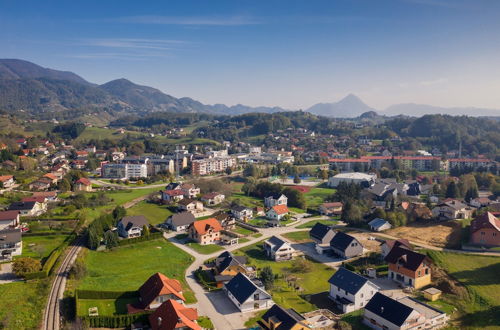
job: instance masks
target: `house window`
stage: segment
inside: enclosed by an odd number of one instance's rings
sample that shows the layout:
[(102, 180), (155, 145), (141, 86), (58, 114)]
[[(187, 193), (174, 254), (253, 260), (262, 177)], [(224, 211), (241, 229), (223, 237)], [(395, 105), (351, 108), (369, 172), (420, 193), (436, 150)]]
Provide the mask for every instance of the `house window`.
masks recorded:
[(493, 236), (497, 236), (497, 233), (493, 233)]
[(419, 269), (418, 273), (418, 277), (422, 276), (421, 275), (421, 271)]
[(360, 296), (362, 299), (364, 296), (363, 292)]
[(425, 274), (428, 275), (429, 273), (429, 268), (426, 268), (425, 270)]
[(259, 295), (260, 294), (254, 294), (254, 300), (260, 300)]

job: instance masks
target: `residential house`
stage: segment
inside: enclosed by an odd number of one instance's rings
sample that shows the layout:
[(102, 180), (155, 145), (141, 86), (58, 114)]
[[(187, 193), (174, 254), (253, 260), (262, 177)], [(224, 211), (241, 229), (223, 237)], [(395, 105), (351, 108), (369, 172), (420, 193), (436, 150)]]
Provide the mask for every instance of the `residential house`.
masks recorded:
[(384, 258), (389, 254), (390, 250), (394, 247), (398, 247), (405, 248), (411, 250), (412, 250), (412, 247), (410, 243), (407, 239), (399, 239), (395, 240), (386, 240), (380, 244), (381, 249), (381, 253)]
[(208, 207), (209, 206), (217, 205), (223, 202), (225, 198), (225, 196), (226, 195), (215, 192), (211, 192), (211, 193), (206, 194), (201, 197), (201, 201), (205, 203)]
[(330, 285), (329, 297), (343, 313), (348, 313), (363, 308), (380, 289), (379, 287), (364, 277), (356, 273), (350, 271), (342, 267), (340, 267), (334, 275), (328, 281)]
[(276, 304), (275, 304), (264, 314), (258, 322), (259, 326), (264, 330), (281, 330), (279, 329), (288, 330), (301, 330), (310, 329), (309, 323), (307, 321), (304, 317), (293, 309), (286, 309)]
[(19, 226), (20, 222), (20, 211), (14, 210), (10, 210), (12, 211), (0, 211), (0, 231), (7, 229), (17, 228)]
[(7, 161), (2, 162), (1, 167), (5, 169), (14, 170), (18, 169), (17, 168), (17, 164), (14, 162), (10, 160), (5, 160)]
[(203, 207), (203, 203), (197, 200), (193, 200), (188, 198), (184, 198), (178, 202), (178, 207), (177, 205), (178, 210), (183, 211), (191, 212), (193, 213), (202, 212), (204, 208)]
[(327, 202), (329, 203), (324, 203), (319, 206), (318, 210), (320, 214), (328, 216), (334, 216), (341, 215), (342, 213), (343, 206), (342, 202)]
[(277, 261), (290, 260), (294, 258), (297, 254), (296, 250), (291, 246), (291, 244), (275, 236), (272, 236), (264, 242), (263, 247), (266, 254), (271, 260)]
[(336, 234), (337, 232), (333, 230), (333, 228), (324, 224), (317, 222), (312, 228), (309, 233), (310, 238), (316, 243), (315, 247), (318, 254), (321, 254), (327, 251), (331, 250), (330, 242)]
[(470, 200), (469, 204), (474, 207), (479, 208), (483, 207), (487, 207), (493, 204), (497, 204), (498, 202), (499, 201), (494, 201), (486, 197), (479, 197)]
[(36, 206), (38, 210), (34, 212), (38, 215), (45, 213), (47, 210), (47, 201), (45, 197), (41, 196), (31, 196), (29, 197), (25, 197), (21, 199), (21, 202), (26, 203), (34, 202), (37, 203)]
[(54, 202), (58, 201), (57, 194), (57, 192), (55, 191), (48, 191), (46, 192), (34, 192), (32, 195), (32, 197), (43, 197), (48, 202)]
[(195, 217), (194, 216), (191, 212), (180, 212), (182, 213), (177, 213), (172, 215), (167, 219), (165, 223), (168, 228), (174, 231), (180, 232), (181, 231), (187, 231), (188, 227), (194, 222), (196, 221)]
[(177, 189), (175, 190), (164, 190), (160, 191), (161, 195), (161, 199), (170, 203), (173, 203), (178, 202), (184, 198), (184, 194), (181, 190)]
[(235, 219), (241, 221), (245, 222), (253, 218), (253, 213), (252, 209), (244, 206), (238, 205), (231, 207), (231, 213)]
[(448, 319), (447, 315), (443, 312), (435, 308), (418, 301), (418, 300), (408, 297), (404, 297), (397, 300), (380, 293), (376, 293), (366, 306), (363, 317), (363, 323), (373, 329), (387, 329), (391, 330), (404, 329), (437, 329), (444, 326)]
[(197, 188), (194, 184), (190, 184), (184, 183), (179, 186), (180, 190), (184, 193), (184, 197), (192, 199), (197, 197), (200, 193), (200, 188)]
[(0, 258), (6, 260), (11, 260), (13, 256), (22, 255), (22, 237), (20, 229), (6, 229), (1, 231), (0, 232)]
[(1, 175), (0, 178), (0, 188), (9, 188), (13, 186), (14, 186), (15, 183), (13, 175)]
[(32, 190), (38, 190), (40, 191), (49, 189), (51, 187), (52, 181), (51, 179), (44, 177), (42, 177), (33, 182), (29, 184), (29, 189)]
[(152, 330), (202, 330), (201, 326), (197, 324), (198, 314), (196, 309), (187, 307), (175, 301), (170, 299), (161, 304), (153, 313), (149, 315), (149, 322)]
[(219, 288), (231, 280), (233, 277), (239, 273), (243, 273), (250, 278), (254, 278), (256, 276), (256, 272), (255, 268), (247, 265), (247, 258), (244, 256), (234, 256), (230, 251), (225, 251), (216, 258), (214, 264), (215, 280)]
[(284, 205), (276, 205), (272, 207), (266, 212), (266, 217), (271, 220), (278, 222), (282, 220), (285, 216), (289, 214), (288, 206)]
[(37, 216), (43, 213), (44, 213), (45, 209), (42, 204), (36, 201), (23, 202), (21, 201), (22, 202), (17, 202), (11, 203), (8, 209), (8, 210), (15, 211), (19, 211), (21, 217), (26, 216)]
[(202, 245), (213, 244), (217, 243), (221, 239), (221, 235), (222, 227), (218, 221), (214, 218), (210, 218), (208, 219), (196, 221), (188, 227), (188, 234), (189, 238), (193, 240)]
[(393, 247), (384, 259), (388, 264), (388, 276), (390, 279), (400, 283), (403, 285), (412, 287), (418, 289), (431, 283), (431, 261), (427, 256), (402, 247)]
[(343, 232), (337, 232), (330, 242), (330, 246), (333, 252), (343, 258), (350, 258), (364, 254), (363, 253), (363, 247), (361, 243), (354, 237), (350, 235)]
[(236, 307), (242, 312), (254, 311), (264, 309), (270, 308), (274, 303), (270, 294), (266, 292), (263, 288), (255, 283), (248, 277), (241, 273), (237, 273), (228, 283), (224, 285), (223, 290)]
[(58, 176), (54, 175), (56, 174), (49, 173), (47, 173), (43, 175), (43, 178), (45, 178), (49, 180), (50, 180), (51, 184), (57, 184), (59, 180)]
[(228, 231), (234, 229), (236, 225), (236, 221), (235, 220), (229, 213), (223, 211), (219, 211), (210, 216), (218, 220), (224, 230)]
[(452, 199), (448, 199), (439, 204), (432, 209), (433, 217), (442, 220), (447, 220), (462, 219), (471, 218), (472, 214), (474, 210), (467, 205), (457, 200)]
[(271, 208), (272, 207), (276, 205), (287, 205), (288, 198), (283, 194), (274, 194), (276, 195), (271, 195), (267, 197), (265, 197), (264, 202), (265, 207)]
[(500, 220), (491, 213), (489, 211), (478, 216), (471, 222), (470, 229), (470, 243), (483, 246), (500, 246)]
[(185, 302), (185, 298), (183, 295), (181, 283), (178, 280), (169, 278), (163, 274), (159, 273), (155, 273), (154, 275), (150, 276), (138, 290), (139, 296), (139, 302), (135, 304), (129, 305), (127, 307), (129, 313), (135, 313), (147, 310), (153, 310), (159, 307), (164, 302), (168, 300), (173, 300), (179, 303)]
[(92, 191), (92, 184), (90, 180), (82, 177), (83, 178), (78, 179), (74, 184), (73, 189), (75, 192), (83, 191), (88, 192)]
[(148, 220), (144, 216), (140, 215), (138, 216), (125, 216), (119, 221), (117, 226), (119, 235), (122, 237), (126, 238), (141, 237), (144, 226), (149, 226)]
[(380, 232), (392, 228), (392, 225), (387, 221), (383, 219), (379, 218), (376, 218), (371, 221), (368, 224), (371, 230), (374, 231)]

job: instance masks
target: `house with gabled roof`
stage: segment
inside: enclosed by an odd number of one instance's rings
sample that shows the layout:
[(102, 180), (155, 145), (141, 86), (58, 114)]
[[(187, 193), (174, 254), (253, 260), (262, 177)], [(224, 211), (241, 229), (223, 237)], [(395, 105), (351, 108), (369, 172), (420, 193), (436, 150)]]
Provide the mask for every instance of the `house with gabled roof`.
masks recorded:
[(148, 221), (142, 214), (137, 216), (126, 216), (121, 219), (117, 224), (118, 232), (121, 237), (128, 238), (138, 237), (142, 235), (142, 232), (145, 226), (150, 226)]
[(430, 258), (423, 254), (421, 254), (405, 248), (396, 246), (392, 248), (388, 255), (384, 259), (388, 264), (388, 276), (390, 279), (402, 284), (408, 286), (418, 289), (431, 283), (431, 262)]
[(221, 287), (239, 273), (242, 273), (246, 275), (250, 278), (255, 278), (256, 272), (255, 268), (248, 265), (247, 264), (248, 259), (244, 256), (234, 256), (230, 251), (225, 251), (216, 258), (214, 262), (214, 271), (215, 275), (214, 277), (217, 284), (217, 287)]
[(386, 240), (380, 244), (382, 257), (383, 255), (384, 259), (393, 247), (400, 247), (412, 250), (412, 246), (408, 240), (406, 239), (398, 239), (396, 240)]
[(174, 189), (176, 190), (161, 190), (160, 192), (162, 201), (163, 200), (169, 202), (177, 202), (183, 199), (184, 198), (184, 194), (182, 190), (178, 189)]
[(150, 325), (153, 330), (202, 330), (201, 326), (197, 324), (198, 314), (197, 309), (187, 307), (174, 300), (168, 300), (163, 303), (148, 317)]
[(358, 274), (341, 267), (340, 267), (334, 275), (328, 281), (330, 285), (329, 297), (340, 310), (344, 313), (348, 313), (365, 307), (368, 302), (380, 289), (379, 287), (364, 277)]
[(1, 231), (0, 232), (0, 260), (6, 260), (4, 259), (10, 260), (13, 256), (22, 255), (22, 235), (20, 229), (6, 229)]
[(11, 210), (9, 211), (0, 211), (0, 231), (6, 229), (10, 229), (18, 227), (20, 223), (20, 211), (16, 210)]
[(231, 279), (228, 283), (224, 285), (223, 290), (228, 297), (238, 309), (242, 312), (255, 311), (270, 308), (274, 303), (270, 294), (265, 291), (264, 288), (256, 284), (248, 277), (241, 273), (239, 273)]
[(236, 205), (231, 207), (231, 213), (236, 220), (243, 221), (245, 222), (253, 217), (253, 210), (250, 208), (240, 205)]
[(478, 216), (471, 222), (470, 229), (470, 243), (478, 245), (487, 246), (500, 246), (500, 220), (491, 213), (489, 211)]
[(291, 244), (276, 236), (272, 236), (264, 242), (263, 247), (266, 254), (269, 258), (275, 261), (291, 260), (297, 255), (297, 251), (291, 246)]
[(285, 216), (289, 214), (289, 210), (287, 206), (285, 205), (276, 205), (272, 207), (266, 212), (266, 216), (269, 220), (278, 222), (284, 218)]
[(188, 228), (188, 234), (189, 238), (202, 245), (214, 244), (220, 241), (221, 237), (222, 226), (220, 224), (215, 218), (209, 218), (207, 219), (201, 220), (193, 222)]
[(264, 202), (265, 207), (271, 208), (272, 207), (276, 205), (287, 205), (288, 198), (283, 194), (275, 194), (273, 195), (272, 195), (265, 197)]
[(392, 226), (389, 222), (383, 219), (379, 218), (375, 218), (368, 223), (369, 226), (372, 231), (376, 231), (378, 232), (390, 229)]
[(437, 205), (432, 209), (432, 213), (435, 218), (441, 220), (465, 219), (471, 217), (474, 210), (470, 207), (460, 201), (453, 199), (448, 199)]
[(261, 328), (265, 330), (301, 330), (310, 329), (309, 323), (301, 314), (297, 312), (293, 309), (286, 309), (279, 305), (275, 304), (262, 316), (258, 323)]
[(181, 283), (178, 280), (169, 278), (163, 274), (159, 273), (155, 273), (147, 279), (138, 291), (139, 295), (139, 303), (127, 306), (129, 313), (136, 313), (145, 310), (153, 310), (159, 307), (164, 302), (171, 299), (180, 303), (184, 302), (185, 298), (183, 295)]
[(37, 216), (45, 212), (46, 208), (40, 203), (36, 201), (27, 201), (25, 202), (21, 201), (19, 202), (14, 202), (10, 204), (8, 210), (17, 211), (19, 211), (21, 217), (26, 216)]
[(190, 225), (196, 221), (194, 215), (190, 212), (185, 211), (187, 212), (184, 212), (176, 213), (167, 218), (165, 225), (170, 229), (177, 232), (182, 231), (186, 231)]
[(315, 242), (315, 248), (319, 255), (327, 251), (331, 250), (330, 243), (333, 238), (337, 233), (332, 227), (318, 222), (311, 229), (309, 233), (310, 238)]
[(73, 190), (77, 192), (80, 191), (91, 192), (92, 190), (92, 184), (90, 180), (83, 177), (74, 182)]
[(361, 243), (354, 237), (348, 234), (339, 231), (332, 239), (330, 242), (330, 246), (333, 252), (343, 258), (350, 258), (364, 254), (363, 253), (363, 247)]
[(15, 183), (13, 175), (0, 175), (0, 188), (8, 188), (12, 187)]
[(343, 203), (341, 202), (328, 202), (326, 203), (322, 203), (318, 208), (319, 213), (323, 215), (332, 216), (340, 215), (342, 212), (343, 207)]
[(183, 211), (191, 212), (193, 213), (202, 212), (204, 208), (203, 207), (203, 203), (197, 200), (189, 199), (190, 198), (185, 198), (179, 201), (178, 202), (178, 207), (177, 205), (178, 210)]
[(225, 198), (225, 195), (217, 192), (212, 192), (206, 194), (201, 197), (201, 201), (205, 203), (208, 207), (209, 206), (217, 205), (223, 202)]

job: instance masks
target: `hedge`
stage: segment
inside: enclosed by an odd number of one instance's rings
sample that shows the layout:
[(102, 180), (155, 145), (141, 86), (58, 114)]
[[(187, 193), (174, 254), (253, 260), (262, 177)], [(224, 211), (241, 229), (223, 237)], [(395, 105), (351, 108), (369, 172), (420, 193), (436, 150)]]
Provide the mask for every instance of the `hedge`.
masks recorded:
[(139, 322), (147, 324), (150, 313), (138, 313), (136, 314), (131, 314), (111, 316), (85, 316), (81, 318), (85, 323), (88, 327), (94, 328), (98, 328), (102, 327), (107, 328), (124, 328), (129, 326), (134, 323)]
[(134, 298), (139, 296), (138, 291), (103, 291), (87, 290), (83, 290), (77, 289), (75, 295), (75, 299), (107, 299), (130, 298)]
[(26, 237), (31, 236), (43, 236), (62, 235), (70, 235), (74, 232), (70, 231), (65, 231), (61, 232), (34, 232), (30, 233), (30, 232), (24, 233), (21, 235)]
[(146, 236), (146, 235), (134, 238), (125, 239), (118, 241), (118, 246), (124, 246), (138, 243), (146, 241), (155, 240), (163, 237), (163, 233), (161, 232), (156, 232)]

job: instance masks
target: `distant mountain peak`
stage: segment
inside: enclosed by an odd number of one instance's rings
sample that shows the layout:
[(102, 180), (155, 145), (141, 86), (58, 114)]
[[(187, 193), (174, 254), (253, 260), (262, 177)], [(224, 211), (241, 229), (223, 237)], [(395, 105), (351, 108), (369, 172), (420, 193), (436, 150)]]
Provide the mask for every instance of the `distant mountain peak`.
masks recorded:
[(357, 117), (365, 113), (370, 111), (374, 111), (374, 109), (365, 104), (359, 97), (351, 93), (346, 96), (337, 102), (333, 103), (319, 103), (312, 106), (307, 111), (317, 115), (332, 117), (337, 117), (350, 118)]

